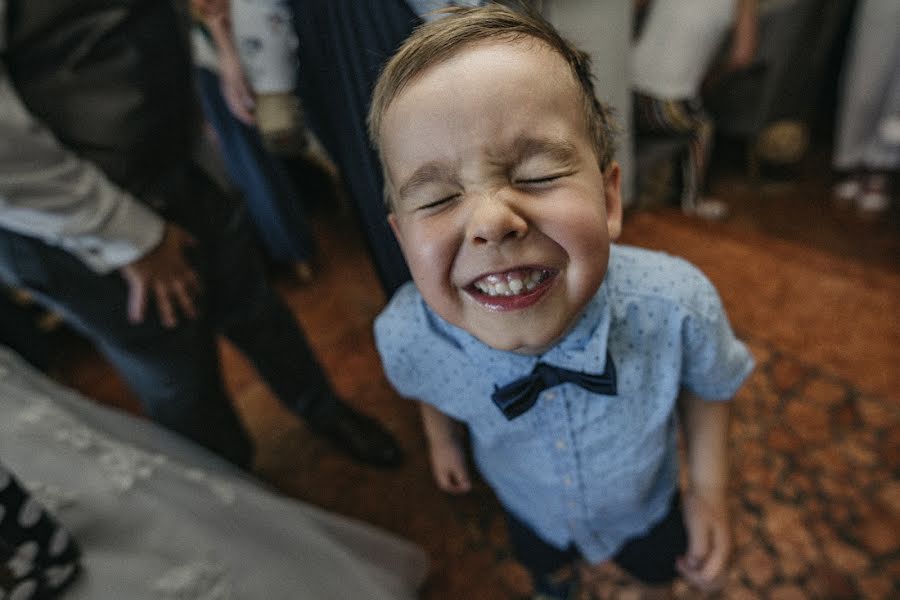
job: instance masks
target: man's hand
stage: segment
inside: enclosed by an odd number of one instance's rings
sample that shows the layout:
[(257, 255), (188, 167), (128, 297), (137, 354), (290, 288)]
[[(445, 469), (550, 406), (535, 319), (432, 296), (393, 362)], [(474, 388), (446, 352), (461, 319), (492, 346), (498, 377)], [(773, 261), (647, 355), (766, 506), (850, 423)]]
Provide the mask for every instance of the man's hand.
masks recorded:
[[(202, 2), (194, 0), (194, 5), (203, 17), (203, 21), (212, 37), (218, 53), (221, 92), (229, 109), (235, 117), (248, 126), (255, 125), (255, 112), (256, 95), (246, 76), (234, 38), (229, 7), (230, 3), (226, 0), (206, 0)], [(201, 8), (200, 4), (206, 4)]]
[(715, 591), (724, 584), (724, 576), (731, 549), (731, 540), (730, 525), (724, 493), (702, 494), (690, 491), (685, 493), (683, 508), (684, 518), (688, 536), (688, 549), (686, 555), (678, 559), (677, 567), (682, 576), (692, 584), (704, 591)]
[(748, 34), (738, 37), (736, 36), (731, 47), (726, 65), (726, 69), (730, 71), (736, 71), (748, 68), (752, 65), (756, 57), (757, 47), (757, 42), (754, 36)]
[(726, 70), (733, 71), (749, 68), (755, 59), (758, 45), (758, 31), (757, 0), (739, 0), (735, 15), (733, 38), (726, 66)]
[(221, 90), (226, 103), (233, 115), (243, 123), (252, 127), (256, 122), (255, 114), (256, 100), (255, 92), (247, 81), (243, 67), (236, 52), (220, 52), (220, 61)]
[(454, 440), (447, 440), (443, 443), (430, 444), (430, 456), (433, 475), (438, 486), (442, 490), (449, 493), (460, 494), (470, 491), (471, 485), (464, 451), (460, 443)]
[(177, 324), (176, 305), (180, 308), (183, 315), (191, 319), (196, 318), (197, 311), (194, 299), (200, 292), (200, 284), (198, 276), (185, 257), (186, 248), (196, 244), (195, 239), (183, 229), (171, 223), (167, 223), (159, 245), (139, 259), (121, 268), (120, 272), (129, 287), (127, 312), (130, 323), (141, 323), (144, 319), (148, 298), (151, 294), (155, 300), (160, 320), (165, 327), (174, 328)]
[(219, 17), (224, 15), (228, 15), (230, 2), (227, 0), (191, 0), (191, 8), (203, 19)]

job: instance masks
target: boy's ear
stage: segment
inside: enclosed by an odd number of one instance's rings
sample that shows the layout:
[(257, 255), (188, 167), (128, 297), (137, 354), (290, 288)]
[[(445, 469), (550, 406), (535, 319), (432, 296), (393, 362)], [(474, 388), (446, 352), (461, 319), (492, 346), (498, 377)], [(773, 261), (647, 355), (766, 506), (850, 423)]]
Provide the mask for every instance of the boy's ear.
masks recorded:
[(398, 242), (398, 243), (402, 243), (402, 237), (397, 222), (396, 216), (394, 212), (390, 212), (387, 216), (387, 219), (393, 233)]
[(604, 197), (608, 230), (610, 240), (615, 241), (621, 233), (623, 212), (621, 194), (621, 169), (618, 163), (613, 160), (603, 173), (604, 189)]

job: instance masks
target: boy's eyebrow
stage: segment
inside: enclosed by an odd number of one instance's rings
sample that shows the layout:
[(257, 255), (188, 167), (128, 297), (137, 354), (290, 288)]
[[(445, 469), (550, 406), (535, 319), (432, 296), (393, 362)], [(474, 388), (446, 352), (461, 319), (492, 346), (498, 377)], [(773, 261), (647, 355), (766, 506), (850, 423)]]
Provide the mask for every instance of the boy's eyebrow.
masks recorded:
[(498, 156), (499, 162), (505, 162), (511, 158), (510, 164), (516, 164), (538, 155), (543, 155), (553, 160), (566, 163), (572, 160), (577, 154), (577, 150), (574, 144), (564, 139), (553, 139), (522, 136), (514, 140), (504, 151), (502, 156)]
[(432, 161), (419, 166), (405, 182), (398, 188), (398, 198), (406, 197), (414, 188), (436, 181), (448, 181), (452, 179), (453, 175), (452, 170), (449, 165), (440, 162)]

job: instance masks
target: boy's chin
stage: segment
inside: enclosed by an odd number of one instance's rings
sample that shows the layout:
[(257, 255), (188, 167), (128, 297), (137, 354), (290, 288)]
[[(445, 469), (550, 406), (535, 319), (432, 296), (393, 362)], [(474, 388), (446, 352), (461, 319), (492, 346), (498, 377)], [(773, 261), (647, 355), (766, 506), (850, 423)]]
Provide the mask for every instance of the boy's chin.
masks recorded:
[(542, 354), (554, 346), (561, 336), (542, 336), (528, 337), (514, 336), (498, 334), (494, 335), (481, 332), (469, 332), (486, 345), (496, 350), (526, 355), (537, 355)]

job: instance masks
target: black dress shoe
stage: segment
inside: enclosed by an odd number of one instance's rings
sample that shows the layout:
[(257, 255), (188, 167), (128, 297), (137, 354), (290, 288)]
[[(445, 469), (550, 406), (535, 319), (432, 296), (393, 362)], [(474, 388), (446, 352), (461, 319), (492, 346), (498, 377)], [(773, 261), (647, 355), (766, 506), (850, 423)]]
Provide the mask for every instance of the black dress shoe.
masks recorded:
[(342, 402), (338, 402), (332, 409), (328, 411), (328, 415), (308, 419), (310, 427), (317, 433), (327, 438), (340, 449), (361, 462), (378, 467), (399, 467), (403, 462), (403, 452), (393, 436), (382, 427), (377, 421), (354, 410)]

